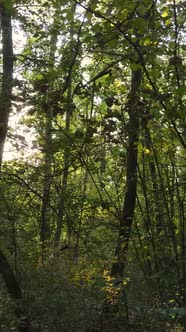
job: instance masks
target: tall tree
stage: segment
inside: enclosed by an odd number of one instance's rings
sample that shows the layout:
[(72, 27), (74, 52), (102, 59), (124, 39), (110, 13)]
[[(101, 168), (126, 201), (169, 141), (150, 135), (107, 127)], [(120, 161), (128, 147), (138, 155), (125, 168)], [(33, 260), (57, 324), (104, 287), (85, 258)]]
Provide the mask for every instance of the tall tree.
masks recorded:
[[(0, 169), (2, 165), (4, 146), (7, 134), (9, 115), (11, 108), (12, 93), (13, 83), (13, 50), (12, 31), (11, 8), (3, 1), (0, 5), (0, 19), (1, 23), (2, 43), (3, 69), (0, 95)], [(29, 324), (28, 320), (25, 316), (22, 304), (22, 293), (21, 288), (15, 276), (14, 272), (9, 263), (1, 249), (0, 252), (0, 272), (7, 287), (7, 289), (11, 297), (16, 301), (15, 306), (15, 313), (18, 318), (18, 328), (20, 332), (29, 332)]]

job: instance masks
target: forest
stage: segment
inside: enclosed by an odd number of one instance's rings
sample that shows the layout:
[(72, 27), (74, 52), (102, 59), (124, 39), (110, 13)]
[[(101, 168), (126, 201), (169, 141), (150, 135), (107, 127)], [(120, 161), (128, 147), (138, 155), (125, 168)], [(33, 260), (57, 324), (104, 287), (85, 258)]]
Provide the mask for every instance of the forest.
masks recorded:
[(186, 332), (186, 84), (186, 0), (0, 0), (0, 332)]

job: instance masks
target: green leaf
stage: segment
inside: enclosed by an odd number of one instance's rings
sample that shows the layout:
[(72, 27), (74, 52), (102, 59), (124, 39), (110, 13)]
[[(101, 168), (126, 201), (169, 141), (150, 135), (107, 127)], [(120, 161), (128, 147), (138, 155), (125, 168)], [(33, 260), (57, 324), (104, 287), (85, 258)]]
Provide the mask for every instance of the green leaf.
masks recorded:
[(186, 95), (186, 86), (184, 85), (180, 86), (176, 91), (175, 89), (175, 94), (181, 96), (182, 96)]
[(166, 26), (170, 25), (172, 21), (170, 20), (172, 19), (167, 19), (165, 22), (165, 26)]
[(145, 46), (147, 46), (151, 44), (151, 39), (148, 37), (146, 37), (143, 42)]
[(117, 19), (121, 20), (122, 21), (123, 21), (127, 18), (128, 14), (128, 10), (126, 8), (124, 9), (117, 14)]
[(130, 67), (132, 71), (136, 71), (137, 69), (141, 69), (142, 67), (140, 64), (132, 63)]

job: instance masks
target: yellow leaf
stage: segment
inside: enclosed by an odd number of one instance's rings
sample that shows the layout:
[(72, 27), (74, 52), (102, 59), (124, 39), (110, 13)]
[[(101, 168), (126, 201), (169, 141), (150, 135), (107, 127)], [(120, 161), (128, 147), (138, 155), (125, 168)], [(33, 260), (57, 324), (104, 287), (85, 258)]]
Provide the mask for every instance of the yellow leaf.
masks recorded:
[(167, 11), (164, 11), (161, 16), (164, 18), (168, 17), (168, 15), (169, 15)]
[(149, 154), (150, 152), (151, 151), (147, 148), (144, 148), (143, 150), (145, 154)]
[(116, 79), (113, 83), (114, 85), (118, 87), (122, 86), (122, 85), (121, 81), (120, 81)]

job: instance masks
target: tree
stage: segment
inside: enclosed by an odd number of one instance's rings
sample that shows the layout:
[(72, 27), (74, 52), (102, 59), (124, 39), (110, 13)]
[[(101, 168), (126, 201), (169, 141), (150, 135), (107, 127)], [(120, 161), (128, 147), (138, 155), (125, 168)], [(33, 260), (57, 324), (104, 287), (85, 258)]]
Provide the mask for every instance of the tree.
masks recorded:
[[(0, 105), (0, 167), (1, 169), (5, 139), (6, 139), (8, 124), (9, 114), (11, 110), (11, 105), (13, 82), (13, 53), (12, 30), (11, 15), (11, 11), (5, 3), (1, 3), (0, 7), (1, 15), (2, 46), (3, 64), (2, 80), (1, 84)], [(24, 317), (22, 305), (23, 304), (18, 302), (22, 300), (22, 294), (20, 286), (10, 265), (7, 259), (0, 249), (0, 270), (8, 291), (12, 298), (17, 301), (15, 309), (15, 312), (19, 320), (19, 331), (24, 332), (29, 331), (29, 324), (26, 317)]]

